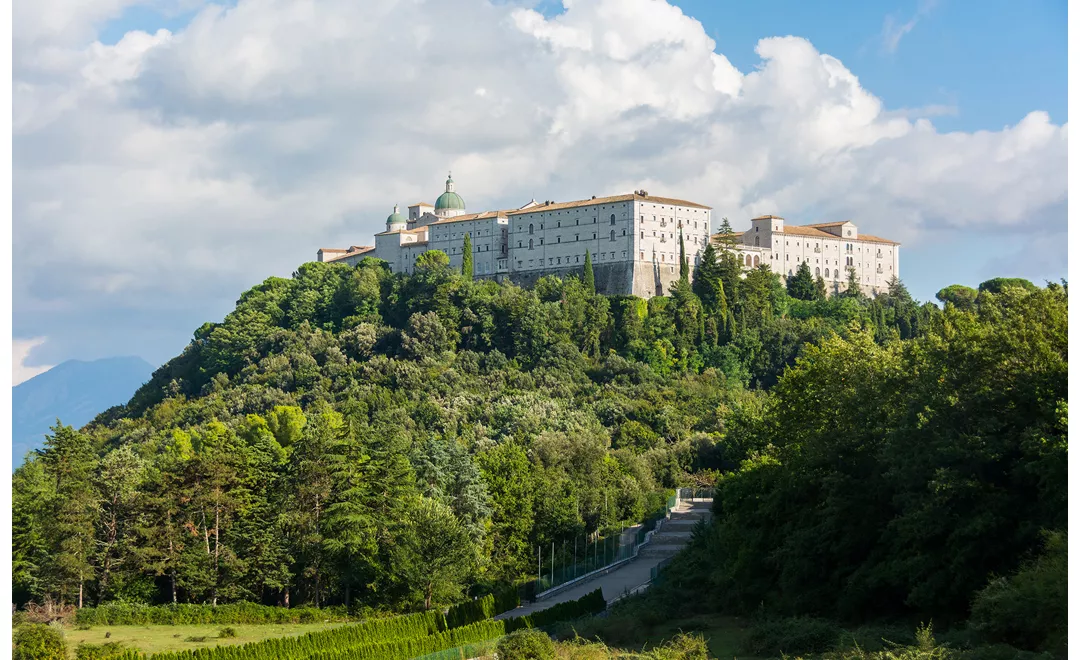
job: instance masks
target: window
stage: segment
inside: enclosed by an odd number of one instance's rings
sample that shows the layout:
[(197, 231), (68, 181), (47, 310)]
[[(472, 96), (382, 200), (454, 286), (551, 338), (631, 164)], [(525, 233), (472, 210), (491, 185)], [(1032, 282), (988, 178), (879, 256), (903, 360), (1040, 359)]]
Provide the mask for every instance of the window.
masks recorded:
[(531, 250), (534, 249), (534, 243), (533, 239), (529, 239), (529, 248), (527, 249)]
[(517, 247), (520, 248), (522, 247), (522, 242), (520, 241), (518, 241)]
[(815, 268), (815, 274), (816, 276), (820, 276), (821, 275), (820, 268)]
[(830, 277), (830, 270), (831, 269), (827, 268), (825, 270), (825, 277), (828, 278)]
[(557, 236), (557, 244), (561, 243), (561, 236)]
[(530, 235), (534, 234), (534, 226), (533, 224), (529, 224), (529, 228), (528, 232)]
[(755, 246), (760, 246), (760, 237), (755, 237)]
[(542, 236), (539, 240), (539, 243), (541, 246), (544, 245), (544, 239)]
[(557, 228), (561, 228), (561, 221), (557, 221)]
[(622, 236), (626, 237), (626, 229), (623, 229), (622, 232)]
[(639, 253), (640, 255), (640, 259), (643, 260), (645, 259), (645, 255), (643, 251)]
[(752, 259), (751, 255), (746, 255), (745, 258), (745, 266), (747, 267), (751, 267), (752, 265)]
[(615, 214), (611, 214), (610, 217), (610, 224), (615, 226), (616, 218)]
[(611, 229), (610, 234), (610, 241), (614, 241), (616, 237), (615, 235), (615, 231)]
[(640, 238), (643, 239), (644, 239), (644, 233), (643, 229), (640, 233)]
[(580, 241), (579, 234), (575, 234), (575, 241)]

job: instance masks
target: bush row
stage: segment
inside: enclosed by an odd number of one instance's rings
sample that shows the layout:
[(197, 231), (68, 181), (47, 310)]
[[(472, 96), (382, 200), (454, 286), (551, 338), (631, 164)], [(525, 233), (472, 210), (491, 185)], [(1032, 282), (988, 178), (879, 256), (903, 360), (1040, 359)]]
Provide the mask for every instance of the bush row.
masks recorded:
[(112, 603), (96, 607), (87, 607), (76, 610), (75, 624), (92, 626), (111, 625), (179, 625), (202, 624), (256, 624), (311, 623), (327, 621), (342, 622), (350, 619), (344, 607), (314, 608), (305, 607), (287, 608), (261, 605), (245, 602), (213, 606), (198, 604), (177, 604), (154, 606), (124, 603)]
[(492, 595), (468, 604), (470, 608), (460, 607), (449, 617), (436, 612), (422, 613), (360, 623), (294, 637), (278, 638), (236, 646), (223, 646), (185, 651), (154, 654), (149, 660), (342, 660), (399, 660), (437, 652), (446, 649), (495, 639), (519, 629), (537, 627), (602, 611), (606, 605), (601, 590), (597, 590), (577, 600), (559, 604), (532, 615), (497, 621), (488, 619), (457, 626), (448, 625), (450, 621), (463, 621), (493, 609), (495, 600)]

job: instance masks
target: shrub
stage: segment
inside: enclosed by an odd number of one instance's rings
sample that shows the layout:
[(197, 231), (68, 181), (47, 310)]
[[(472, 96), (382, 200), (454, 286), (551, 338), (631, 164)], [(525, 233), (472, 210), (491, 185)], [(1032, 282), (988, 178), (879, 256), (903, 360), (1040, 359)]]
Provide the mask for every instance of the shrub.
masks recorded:
[(13, 636), (14, 652), (13, 656), (14, 660), (66, 660), (67, 650), (62, 633), (57, 628), (42, 624), (25, 624), (16, 629)]
[(109, 642), (99, 645), (84, 643), (79, 644), (76, 650), (76, 656), (77, 660), (125, 660), (141, 658), (142, 654), (135, 650), (126, 649), (118, 642)]
[(497, 646), (497, 656), (499, 660), (552, 660), (555, 656), (555, 644), (546, 633), (532, 629), (517, 630), (500, 640)]
[(340, 607), (324, 608), (287, 608), (261, 605), (244, 602), (223, 605), (179, 604), (155, 606), (127, 603), (112, 603), (93, 608), (89, 607), (81, 608), (74, 613), (75, 623), (79, 625), (99, 626), (104, 625), (163, 625), (226, 624), (309, 623), (325, 621), (343, 622), (351, 619), (345, 609)]
[(747, 637), (746, 650), (748, 654), (760, 656), (777, 656), (783, 654), (823, 653), (834, 648), (840, 640), (841, 630), (834, 622), (807, 617), (794, 617), (792, 618), (770, 619), (761, 621), (752, 626)]
[(1064, 532), (1048, 534), (1042, 553), (1011, 576), (994, 580), (975, 595), (971, 615), (971, 630), (984, 642), (1004, 644), (1035, 651), (1044, 651), (1064, 655), (1067, 635), (1068, 583), (1067, 558), (1067, 538)]
[(710, 656), (704, 637), (700, 635), (681, 634), (650, 652), (647, 657), (654, 660), (708, 660)]
[(237, 632), (234, 628), (226, 626), (221, 629), (218, 634), (219, 638), (233, 638), (237, 637)]
[(492, 594), (481, 598), (456, 605), (450, 608), (446, 615), (446, 620), (448, 628), (455, 628), (491, 618), (497, 614), (495, 606), (495, 598)]

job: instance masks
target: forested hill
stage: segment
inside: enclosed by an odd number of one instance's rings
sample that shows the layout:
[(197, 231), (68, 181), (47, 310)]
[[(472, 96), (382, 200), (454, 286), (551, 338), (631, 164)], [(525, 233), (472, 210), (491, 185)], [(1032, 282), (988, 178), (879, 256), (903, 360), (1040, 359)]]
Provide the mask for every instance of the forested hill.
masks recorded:
[[(850, 576), (866, 553), (887, 553), (888, 538), (868, 538), (870, 525), (900, 534), (919, 524), (918, 516), (893, 523), (899, 511), (933, 505), (895, 488), (859, 504), (828, 498), (862, 496), (864, 478), (925, 489), (941, 460), (960, 469), (957, 498), (977, 513), (985, 478), (997, 483), (1006, 504), (990, 523), (965, 526), (965, 542), (974, 548), (1008, 524), (1024, 522), (1005, 549), (964, 573), (965, 583), (948, 587), (948, 608), (989, 572), (1011, 568), (1038, 543), (1039, 528), (1058, 526), (1057, 453), (1063, 444), (1065, 289), (988, 283), (982, 290), (944, 289), (945, 310), (913, 301), (899, 282), (873, 301), (855, 294), (826, 298), (807, 270), (784, 286), (766, 267), (742, 274), (734, 255), (709, 249), (690, 286), (688, 277), (666, 297), (644, 300), (596, 295), (588, 266), (582, 278), (545, 278), (528, 290), (452, 272), (443, 253), (423, 254), (414, 275), (391, 274), (374, 259), (356, 266), (307, 263), (290, 279), (272, 278), (246, 292), (223, 322), (204, 324), (184, 352), (159, 369), (127, 405), (106, 411), (82, 431), (59, 426), (40, 455), (19, 469), (14, 478), (14, 584), (19, 602), (49, 598), (71, 601), (345, 603), (401, 610), (443, 604), (535, 573), (536, 550), (640, 521), (663, 503), (665, 488), (718, 481), (747, 472), (756, 480), (793, 451), (814, 465), (856, 465), (847, 489), (835, 494), (816, 484), (777, 494), (770, 520), (812, 520), (796, 502), (832, 502), (843, 514), (826, 529), (798, 531), (810, 545), (787, 549), (792, 565)], [(741, 501), (725, 494), (723, 524), (742, 525), (747, 551), (762, 564), (723, 569), (745, 586), (745, 603), (777, 587), (775, 554), (787, 539), (779, 527), (755, 531), (750, 494)], [(862, 593), (895, 598), (898, 610), (923, 609), (896, 563), (889, 578), (867, 579)], [(911, 569), (933, 576), (948, 544), (946, 537), (900, 537), (938, 559)], [(1005, 445), (984, 448), (993, 469), (949, 448), (1008, 431)], [(922, 419), (950, 419), (948, 430), (928, 441)], [(904, 474), (893, 473), (880, 439), (907, 460)], [(844, 445), (819, 454), (813, 442), (842, 438)], [(999, 481), (1022, 478), (1018, 496)], [(861, 443), (871, 443), (876, 462), (869, 463)], [(819, 587), (796, 582), (810, 599)], [(822, 545), (847, 554), (824, 558)]]

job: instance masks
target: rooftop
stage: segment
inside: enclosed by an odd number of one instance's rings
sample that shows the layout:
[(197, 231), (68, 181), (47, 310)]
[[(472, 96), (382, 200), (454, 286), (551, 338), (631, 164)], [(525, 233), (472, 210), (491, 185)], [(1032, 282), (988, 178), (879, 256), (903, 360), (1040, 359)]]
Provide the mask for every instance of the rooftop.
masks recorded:
[(542, 202), (537, 205), (507, 212), (512, 215), (557, 210), (608, 203), (638, 200), (668, 205), (711, 210), (711, 207), (686, 200), (654, 196), (638, 193), (634, 193), (604, 197), (596, 197), (589, 199), (566, 202)]

